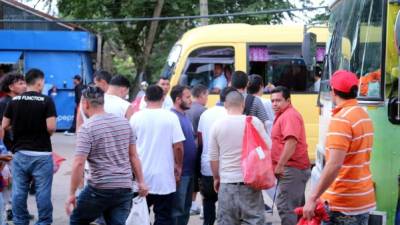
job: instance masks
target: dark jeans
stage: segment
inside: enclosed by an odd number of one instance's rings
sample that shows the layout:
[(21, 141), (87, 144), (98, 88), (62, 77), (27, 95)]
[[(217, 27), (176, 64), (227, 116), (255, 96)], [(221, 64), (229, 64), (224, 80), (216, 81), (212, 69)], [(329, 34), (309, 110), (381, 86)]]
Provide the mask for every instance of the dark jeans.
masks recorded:
[(75, 133), (76, 131), (76, 120), (78, 108), (77, 107), (78, 103), (75, 107), (73, 119), (71, 126), (68, 130), (68, 132)]
[(102, 215), (103, 215), (107, 225), (125, 225), (126, 220), (130, 212), (132, 202), (133, 194), (132, 190), (128, 188), (104, 189), (98, 189), (87, 185), (82, 191), (78, 197), (77, 202), (77, 206), (73, 211), (70, 218), (70, 225), (88, 225), (94, 221)]
[(218, 194), (214, 191), (213, 178), (212, 176), (202, 176), (201, 178), (200, 187), (200, 191), (203, 197), (202, 201), (203, 203), (203, 208), (204, 218), (203, 225), (213, 225), (215, 221), (216, 217), (216, 207), (215, 205), (218, 200)]
[(164, 195), (148, 194), (146, 198), (149, 209), (152, 205), (153, 207), (153, 211), (155, 215), (155, 220), (153, 225), (171, 225), (173, 221), (172, 220), (172, 212), (173, 200), (173, 196), (174, 192), (169, 194)]
[(369, 215), (370, 214), (366, 213), (358, 215), (346, 215), (339, 212), (329, 212), (329, 216), (330, 220), (329, 222), (324, 222), (323, 225), (368, 225)]
[(187, 225), (190, 217), (190, 210), (192, 201), (193, 185), (193, 176), (182, 176), (175, 193), (174, 192), (173, 203), (172, 216), (174, 225)]
[(12, 162), (13, 185), (12, 190), (12, 201), (13, 221), (15, 225), (28, 225), (30, 217), (27, 208), (27, 197), (31, 181), (34, 181), (36, 193), (35, 194), (39, 217), (36, 225), (47, 225), (52, 224), (52, 216), (53, 208), (51, 200), (51, 191), (53, 176), (53, 160), (51, 155), (37, 156), (30, 156), (18, 152), (14, 154)]

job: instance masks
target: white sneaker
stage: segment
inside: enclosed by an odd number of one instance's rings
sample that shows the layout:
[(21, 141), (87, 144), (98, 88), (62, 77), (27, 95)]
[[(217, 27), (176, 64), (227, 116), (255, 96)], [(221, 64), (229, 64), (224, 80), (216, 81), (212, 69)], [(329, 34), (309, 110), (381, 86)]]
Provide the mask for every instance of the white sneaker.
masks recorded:
[(68, 131), (65, 131), (64, 134), (66, 136), (74, 136), (75, 134), (76, 133), (72, 133)]
[(200, 214), (200, 210), (201, 211), (199, 206), (194, 202), (193, 201), (190, 209), (190, 215), (196, 215)]

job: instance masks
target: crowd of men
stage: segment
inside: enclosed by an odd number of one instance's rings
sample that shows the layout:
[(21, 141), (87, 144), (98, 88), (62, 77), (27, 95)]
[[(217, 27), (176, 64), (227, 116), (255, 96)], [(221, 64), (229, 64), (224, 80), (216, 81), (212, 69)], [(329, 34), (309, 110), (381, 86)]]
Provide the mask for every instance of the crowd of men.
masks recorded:
[[(331, 80), (332, 96), (336, 105), (327, 136), (327, 162), (319, 182), (305, 202), (305, 187), (310, 175), (310, 167), (304, 123), (301, 115), (291, 104), (290, 91), (281, 85), (272, 90), (270, 100), (261, 98), (264, 86), (261, 76), (238, 71), (233, 72), (228, 86), (219, 90), (219, 99), (216, 104), (206, 108), (208, 93), (213, 90), (201, 85), (191, 87), (176, 85), (170, 88), (169, 79), (161, 78), (157, 84), (147, 86), (138, 111), (126, 99), (131, 84), (124, 76), (112, 75), (105, 71), (95, 71), (94, 82), (83, 89), (76, 110), (76, 146), (69, 194), (65, 206), (71, 225), (89, 224), (95, 221), (99, 224), (124, 225), (130, 212), (133, 196), (145, 197), (149, 208), (154, 211), (154, 225), (188, 225), (190, 213), (197, 192), (202, 193), (203, 225), (219, 224), (223, 225), (248, 224), (265, 225), (265, 211), (262, 191), (251, 188), (244, 182), (241, 165), (241, 157), (246, 117), (252, 115), (252, 123), (270, 150), (278, 190), (277, 207), (283, 225), (294, 225), (298, 219), (293, 210), (304, 205), (304, 217), (312, 219), (318, 201), (324, 201), (331, 218), (329, 224), (367, 224), (369, 212), (375, 208), (374, 192), (368, 162), (372, 148), (373, 128), (367, 113), (357, 103), (358, 78), (348, 71), (337, 71)], [(3, 117), (1, 135), (4, 147), (13, 154), (4, 151), (0, 156), (2, 168), (1, 191), (6, 192), (4, 171), (7, 166), (11, 168), (12, 180), (12, 197), (8, 200), (3, 200), (4, 192), (0, 197), (0, 225), (4, 224), (5, 203), (10, 201), (12, 205), (13, 223), (17, 225), (28, 225), (31, 218), (27, 209), (27, 197), (30, 187), (34, 188), (38, 210), (38, 225), (52, 224), (51, 187), (54, 169), (50, 136), (56, 131), (56, 110), (52, 98), (42, 94), (45, 76), (41, 70), (31, 69), (23, 76), (19, 74), (8, 74), (1, 80), (1, 88), (8, 94), (0, 100), (0, 112)]]

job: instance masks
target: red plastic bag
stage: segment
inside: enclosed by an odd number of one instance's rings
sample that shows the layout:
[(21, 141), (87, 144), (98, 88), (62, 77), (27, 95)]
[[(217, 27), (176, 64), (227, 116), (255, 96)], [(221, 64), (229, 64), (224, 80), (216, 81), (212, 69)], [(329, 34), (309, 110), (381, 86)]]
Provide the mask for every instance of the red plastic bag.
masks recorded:
[(254, 126), (252, 122), (252, 116), (246, 117), (246, 122), (243, 140), (241, 163), (242, 173), (243, 173), (244, 183), (257, 190), (267, 189), (273, 187), (276, 179), (273, 170), (270, 150)]
[(53, 162), (53, 173), (56, 173), (59, 169), (63, 161), (67, 160), (66, 159), (54, 152), (52, 152)]
[(302, 217), (303, 213), (303, 207), (299, 207), (295, 209), (295, 214), (296, 214), (301, 217), (297, 224), (298, 225), (320, 225), (322, 221), (326, 221), (325, 222), (329, 221), (329, 216), (325, 209), (324, 205), (320, 202), (319, 201), (314, 212), (315, 214), (315, 215), (311, 220), (307, 220), (307, 219)]

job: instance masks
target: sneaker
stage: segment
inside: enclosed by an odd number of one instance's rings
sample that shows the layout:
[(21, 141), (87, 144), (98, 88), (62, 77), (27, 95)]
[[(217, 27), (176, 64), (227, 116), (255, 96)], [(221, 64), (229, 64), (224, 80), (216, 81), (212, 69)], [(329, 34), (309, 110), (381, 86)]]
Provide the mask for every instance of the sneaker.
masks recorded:
[(64, 134), (66, 136), (73, 136), (76, 134), (68, 131), (65, 131)]
[(192, 202), (192, 204), (190, 210), (190, 215), (196, 215), (200, 214), (200, 210), (201, 211), (199, 206), (196, 206), (198, 205)]

